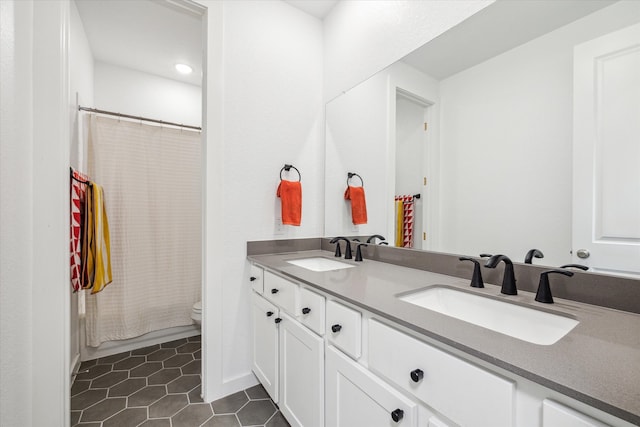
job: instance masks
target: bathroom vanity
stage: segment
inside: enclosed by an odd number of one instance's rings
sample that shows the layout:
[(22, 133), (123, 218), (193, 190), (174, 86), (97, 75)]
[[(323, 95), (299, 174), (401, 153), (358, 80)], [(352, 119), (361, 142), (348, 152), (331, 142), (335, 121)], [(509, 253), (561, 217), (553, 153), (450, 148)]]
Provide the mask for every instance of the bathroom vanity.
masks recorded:
[[(255, 255), (250, 252), (247, 285), (251, 287), (254, 373), (292, 426), (349, 426), (510, 427), (632, 426), (640, 424), (640, 315), (559, 298), (551, 305), (534, 302), (534, 293), (521, 290), (517, 296), (500, 295), (500, 287), (487, 283), (485, 289), (470, 288), (468, 279), (367, 259), (361, 262), (336, 258), (326, 249)], [(551, 339), (546, 331), (532, 337), (514, 332), (500, 332), (499, 317), (495, 328), (426, 308), (420, 299), (425, 289), (446, 289), (449, 294), (484, 298), (470, 305), (484, 305), (484, 300), (499, 304), (491, 311), (499, 313), (514, 306), (566, 320), (571, 324)], [(534, 330), (547, 321), (535, 319), (529, 327)]]

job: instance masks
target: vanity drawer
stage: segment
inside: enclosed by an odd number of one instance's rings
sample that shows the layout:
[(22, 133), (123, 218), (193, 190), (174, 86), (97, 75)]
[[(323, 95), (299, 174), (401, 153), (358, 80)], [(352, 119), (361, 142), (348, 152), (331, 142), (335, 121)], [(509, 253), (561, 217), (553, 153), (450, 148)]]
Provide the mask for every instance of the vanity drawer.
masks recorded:
[(334, 301), (328, 301), (326, 308), (326, 328), (328, 341), (349, 355), (356, 359), (360, 358), (361, 352), (361, 313)]
[(270, 301), (278, 306), (290, 314), (295, 316), (298, 312), (298, 292), (299, 286), (295, 283), (267, 271), (264, 274), (264, 291), (263, 295)]
[(549, 399), (545, 399), (543, 402), (543, 418), (542, 427), (607, 427), (607, 425), (572, 409)]
[(318, 334), (323, 335), (325, 331), (325, 298), (322, 296), (305, 288), (300, 288), (300, 310), (297, 315), (298, 320), (303, 324)]
[(250, 267), (249, 276), (249, 280), (251, 284), (253, 290), (259, 294), (263, 295), (263, 283), (264, 283), (263, 279), (264, 271), (262, 268), (252, 264)]
[(369, 368), (390, 380), (454, 422), (461, 425), (477, 425), (477, 420), (482, 420), (483, 425), (495, 427), (511, 427), (514, 422), (515, 383), (507, 380), (374, 320), (369, 321)]

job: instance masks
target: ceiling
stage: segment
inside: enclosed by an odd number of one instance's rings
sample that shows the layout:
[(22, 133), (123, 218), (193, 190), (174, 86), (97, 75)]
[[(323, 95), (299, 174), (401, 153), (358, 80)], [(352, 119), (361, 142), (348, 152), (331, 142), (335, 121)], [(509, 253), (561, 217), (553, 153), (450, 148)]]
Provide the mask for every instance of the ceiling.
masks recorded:
[(338, 1), (339, 0), (284, 0), (284, 1), (297, 8), (321, 20), (325, 18)]
[[(75, 0), (95, 60), (201, 86), (202, 74), (202, 25), (200, 13), (195, 9), (188, 9), (171, 0), (113, 0), (109, 1)], [(191, 66), (194, 70), (191, 75), (185, 76), (178, 73), (174, 67), (176, 63), (183, 63)]]

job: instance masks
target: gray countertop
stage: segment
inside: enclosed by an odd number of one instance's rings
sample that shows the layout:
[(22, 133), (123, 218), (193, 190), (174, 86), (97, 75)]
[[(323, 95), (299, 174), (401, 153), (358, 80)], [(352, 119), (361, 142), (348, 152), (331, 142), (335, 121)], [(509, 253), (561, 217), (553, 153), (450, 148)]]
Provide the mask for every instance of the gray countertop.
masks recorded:
[[(517, 296), (501, 295), (499, 286), (485, 283), (484, 289), (469, 288), (469, 280), (370, 260), (358, 263), (341, 259), (358, 267), (324, 272), (316, 272), (285, 262), (292, 259), (320, 256), (334, 259), (333, 254), (327, 251), (314, 250), (301, 252), (249, 256), (250, 260), (268, 269), (337, 297), (499, 367), (590, 405), (636, 425), (640, 425), (640, 315), (572, 301), (555, 298), (555, 304), (548, 305), (535, 302), (533, 293), (520, 291)], [(496, 298), (503, 299), (570, 316), (581, 322), (575, 328), (557, 342), (547, 346), (533, 344), (492, 331), (400, 300), (395, 296), (433, 285), (445, 285)]]

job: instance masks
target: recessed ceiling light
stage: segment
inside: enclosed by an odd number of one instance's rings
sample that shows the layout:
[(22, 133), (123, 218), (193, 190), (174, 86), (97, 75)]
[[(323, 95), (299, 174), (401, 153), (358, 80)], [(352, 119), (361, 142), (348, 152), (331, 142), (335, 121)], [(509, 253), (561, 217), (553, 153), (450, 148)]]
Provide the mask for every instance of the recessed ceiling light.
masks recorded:
[(179, 63), (174, 65), (176, 66), (175, 67), (178, 72), (182, 74), (189, 74), (193, 72), (193, 68), (188, 65)]

